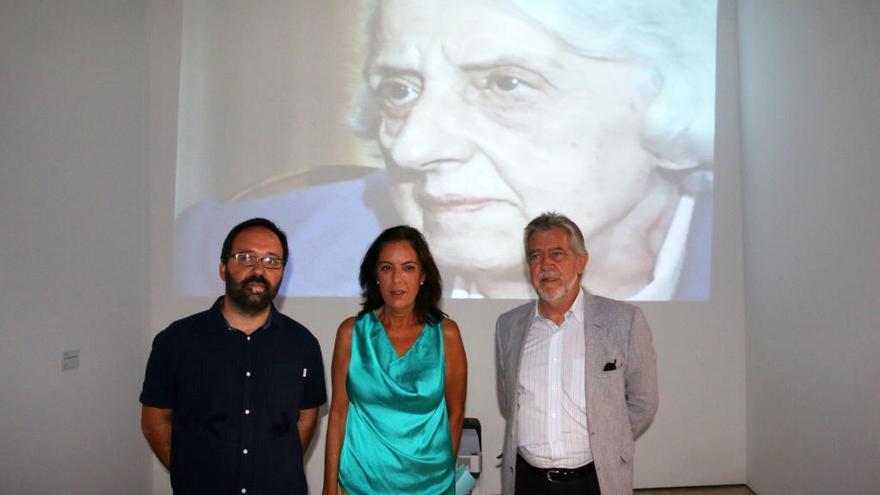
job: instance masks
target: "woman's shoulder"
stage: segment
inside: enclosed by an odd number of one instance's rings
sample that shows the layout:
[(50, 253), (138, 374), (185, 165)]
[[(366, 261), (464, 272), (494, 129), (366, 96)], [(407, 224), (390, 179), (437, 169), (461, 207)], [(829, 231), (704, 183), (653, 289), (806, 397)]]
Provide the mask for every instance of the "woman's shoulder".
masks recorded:
[(358, 316), (349, 316), (342, 321), (339, 326), (337, 332), (337, 338), (341, 335), (346, 335), (350, 336), (352, 332), (355, 325), (359, 318)]
[(450, 370), (454, 373), (466, 373), (467, 363), (463, 340), (460, 331), (458, 324), (452, 319), (446, 318), (442, 321), (443, 335), (443, 345), (447, 369), (448, 373)]
[(370, 325), (377, 321), (377, 317), (375, 311), (371, 311), (361, 312), (355, 315), (350, 316), (343, 320), (339, 327), (339, 332), (346, 331), (349, 335), (357, 328), (362, 328)]
[(460, 330), (458, 325), (456, 321), (449, 318), (444, 318), (441, 322), (443, 333), (445, 338), (460, 338)]

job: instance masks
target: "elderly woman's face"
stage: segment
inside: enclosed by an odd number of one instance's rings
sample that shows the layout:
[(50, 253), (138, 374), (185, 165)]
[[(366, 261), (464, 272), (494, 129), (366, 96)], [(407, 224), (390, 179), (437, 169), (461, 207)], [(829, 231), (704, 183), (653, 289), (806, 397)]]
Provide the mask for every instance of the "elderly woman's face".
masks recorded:
[(376, 55), (367, 68), (368, 81), (380, 104), (379, 142), (395, 180), (391, 195), (405, 222), (422, 230), (441, 264), (469, 271), (499, 271), (522, 267), (521, 231), (529, 220), (546, 210), (562, 211), (580, 225), (587, 239), (626, 214), (645, 193), (656, 162), (640, 145), (640, 131), (646, 103), (642, 89), (647, 71), (632, 62), (582, 57), (499, 1), (481, 0), (383, 1)]

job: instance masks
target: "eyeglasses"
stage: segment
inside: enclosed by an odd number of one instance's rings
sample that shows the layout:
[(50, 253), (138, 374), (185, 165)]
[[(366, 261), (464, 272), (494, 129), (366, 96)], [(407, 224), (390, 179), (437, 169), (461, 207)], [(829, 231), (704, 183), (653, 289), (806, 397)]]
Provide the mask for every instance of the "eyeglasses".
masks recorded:
[(271, 269), (273, 270), (283, 268), (283, 262), (282, 258), (271, 256), (267, 256), (261, 257), (251, 253), (243, 252), (245, 253), (234, 253), (230, 256), (235, 260), (238, 265), (250, 267), (260, 264), (266, 269)]

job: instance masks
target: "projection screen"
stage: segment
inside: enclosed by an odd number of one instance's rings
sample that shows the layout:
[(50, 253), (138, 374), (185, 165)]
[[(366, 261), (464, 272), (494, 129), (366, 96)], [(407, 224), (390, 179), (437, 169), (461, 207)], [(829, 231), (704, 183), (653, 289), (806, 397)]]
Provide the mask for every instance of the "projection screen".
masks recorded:
[(175, 206), (174, 283), (180, 295), (209, 296), (224, 290), (217, 273), (220, 245), (232, 225), (256, 215), (274, 220), (289, 236), (291, 254), (280, 296), (358, 296), (357, 272), (365, 249), (384, 227), (405, 223), (422, 230), (442, 271), (448, 298), (531, 298), (525, 271), (521, 231), (530, 219), (548, 210), (566, 214), (582, 227), (590, 257), (583, 285), (593, 293), (629, 300), (706, 300), (710, 290), (715, 104), (716, 2), (709, 1), (495, 1), (473, 0), (353, 2), (186, 0), (183, 5)]

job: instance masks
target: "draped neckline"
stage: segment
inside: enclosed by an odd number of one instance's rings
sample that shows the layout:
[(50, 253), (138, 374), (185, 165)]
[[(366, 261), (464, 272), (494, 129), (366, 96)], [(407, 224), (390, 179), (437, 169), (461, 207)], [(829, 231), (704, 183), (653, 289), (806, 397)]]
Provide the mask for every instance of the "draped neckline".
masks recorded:
[(398, 354), (387, 332), (387, 330), (375, 310), (372, 310), (372, 315), (375, 319), (382, 333), (384, 342), (390, 347), (395, 357), (392, 361), (400, 361), (410, 354), (410, 351), (417, 346), (427, 332), (426, 331), (429, 325), (427, 322), (423, 325), (419, 334), (409, 347), (401, 354)]

